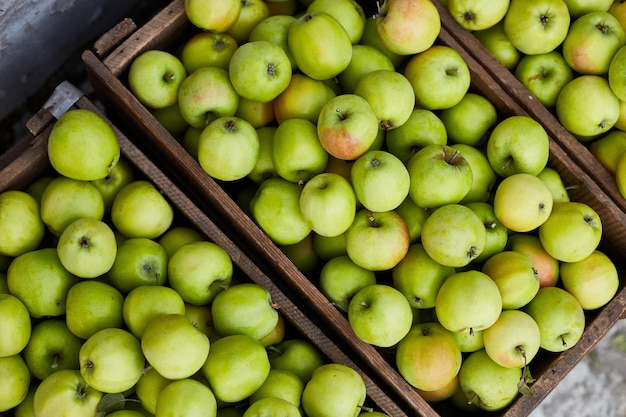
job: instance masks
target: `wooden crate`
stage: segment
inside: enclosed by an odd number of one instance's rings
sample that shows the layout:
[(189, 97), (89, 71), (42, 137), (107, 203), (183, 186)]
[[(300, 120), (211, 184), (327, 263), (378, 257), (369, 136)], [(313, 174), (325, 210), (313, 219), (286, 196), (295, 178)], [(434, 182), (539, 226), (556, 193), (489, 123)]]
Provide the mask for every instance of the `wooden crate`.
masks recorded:
[[(385, 386), (406, 403), (408, 414), (422, 416), (459, 415), (457, 411), (449, 411), (437, 404), (428, 404), (412, 389), (380, 351), (358, 339), (352, 331), (345, 316), (328, 301), (319, 290), (254, 223), (221, 186), (204, 172), (198, 163), (129, 91), (126, 85), (126, 72), (133, 59), (142, 52), (152, 48), (172, 50), (191, 28), (185, 14), (182, 0), (175, 0), (141, 28), (129, 30), (124, 41), (115, 40), (110, 50), (101, 42), (99, 51), (87, 50), (82, 56), (89, 78), (99, 99), (103, 100), (115, 121), (137, 133), (139, 144), (180, 186), (185, 188), (201, 208), (221, 219), (224, 230), (231, 233), (232, 238), (246, 248), (251, 257), (264, 264), (290, 287), (323, 328), (331, 329), (359, 363), (375, 372)], [(528, 415), (567, 373), (585, 356), (626, 310), (626, 289), (623, 280), (619, 292), (612, 302), (600, 310), (588, 313), (587, 324), (584, 336), (574, 348), (557, 355), (544, 352), (534, 359), (531, 369), (536, 380), (532, 387), (533, 397), (521, 396), (509, 407), (492, 415), (519, 417)], [(615, 260), (620, 260), (620, 271), (624, 270), (621, 254), (626, 247), (626, 215), (604, 191), (567, 153), (555, 140), (551, 140), (549, 165), (558, 170), (570, 191), (571, 200), (586, 202), (601, 215), (605, 231), (602, 249)], [(472, 75), (472, 89), (490, 99), (496, 106), (501, 116), (530, 115), (457, 41), (444, 27), (437, 42), (453, 47), (460, 53), (469, 65)], [(107, 34), (104, 39), (116, 38)]]
[[(373, 378), (356, 364), (345, 351), (330, 338), (328, 334), (318, 327), (282, 289), (279, 285), (255, 264), (213, 221), (142, 152), (134, 145), (132, 141), (113, 124), (92, 101), (83, 95), (76, 103), (75, 108), (87, 109), (96, 112), (110, 123), (116, 134), (120, 145), (122, 157), (129, 161), (136, 171), (137, 175), (153, 183), (172, 205), (176, 214), (175, 223), (192, 227), (200, 232), (204, 237), (224, 248), (233, 261), (237, 281), (253, 282), (266, 288), (286, 321), (289, 336), (310, 341), (324, 356), (328, 362), (339, 363), (355, 369), (364, 379), (368, 395), (365, 405), (392, 416), (409, 417), (404, 409), (382, 389), (379, 381)], [(0, 192), (16, 189), (24, 189), (36, 179), (44, 175), (57, 175), (50, 165), (47, 152), (47, 141), (55, 119), (46, 109), (43, 109), (28, 122), (27, 126), (32, 135), (24, 138), (0, 158)]]

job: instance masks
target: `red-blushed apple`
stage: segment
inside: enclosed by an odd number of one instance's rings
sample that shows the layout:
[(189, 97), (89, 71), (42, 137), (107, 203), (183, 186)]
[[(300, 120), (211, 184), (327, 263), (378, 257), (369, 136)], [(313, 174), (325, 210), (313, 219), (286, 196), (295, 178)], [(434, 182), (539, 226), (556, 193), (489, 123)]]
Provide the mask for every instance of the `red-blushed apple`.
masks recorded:
[(397, 54), (385, 46), (380, 36), (378, 35), (376, 19), (374, 18), (368, 18), (365, 23), (363, 34), (359, 44), (374, 47), (385, 55), (391, 62), (395, 68), (399, 68), (403, 64), (409, 59), (410, 55)]
[(497, 218), (492, 204), (485, 201), (465, 203), (465, 206), (471, 209), (481, 220), (486, 230), (486, 242), (483, 250), (474, 262), (476, 263), (485, 261), (492, 256), (502, 252), (505, 248), (508, 241), (509, 231)]
[(589, 256), (579, 261), (573, 262), (564, 262), (561, 267), (561, 280), (564, 289), (576, 297), (584, 310), (594, 310), (607, 304), (616, 295), (619, 285), (619, 280), (617, 268), (613, 262), (607, 255), (600, 251), (596, 250)]
[(34, 407), (35, 415), (43, 417), (50, 417), (62, 415), (70, 415), (78, 417), (85, 417), (94, 416), (97, 412), (100, 401), (104, 394), (88, 385), (81, 375), (79, 370), (61, 370), (52, 374), (45, 379), (37, 386), (34, 397)]
[(414, 325), (404, 339), (398, 344), (395, 354), (395, 361), (399, 372), (410, 385), (420, 390), (429, 391), (439, 390), (447, 386), (457, 375), (460, 369), (462, 361), (462, 354), (452, 333), (437, 322), (429, 322)]
[(296, 118), (305, 119), (313, 123), (317, 124), (320, 112), (324, 105), (332, 98), (336, 96), (335, 92), (328, 84), (321, 80), (316, 80), (306, 75), (300, 73), (296, 73), (292, 75), (289, 85), (279, 96), (274, 99), (274, 111), (276, 120), (279, 124), (288, 119)]
[(454, 20), (467, 30), (473, 31), (484, 30), (493, 26), (502, 20), (508, 10), (510, 0), (499, 0), (494, 2), (459, 0), (448, 0), (447, 7)]
[(440, 111), (439, 116), (445, 127), (450, 143), (460, 143), (478, 147), (485, 143), (489, 135), (490, 130), (495, 126), (498, 120), (497, 110), (492, 102), (484, 96), (477, 93), (468, 92), (456, 105)]
[[(459, 384), (458, 373), (445, 387), (435, 390), (423, 390), (415, 388), (416, 392), (425, 400), (430, 403), (435, 403), (443, 401), (448, 399), (459, 389)], [(361, 414), (360, 417), (368, 417), (365, 415)]]
[(499, 288), (502, 299), (502, 306), (504, 310), (520, 309), (533, 299), (540, 287), (539, 279), (529, 257), (519, 252), (509, 250), (505, 250), (495, 254), (486, 260), (481, 269), (486, 274), (491, 277)]
[(539, 351), (540, 345), (540, 331), (538, 326), (534, 319), (528, 314), (521, 310), (512, 309), (503, 311), (497, 321), (491, 326), (483, 331), (483, 335), (484, 347), (487, 353), (493, 361), (502, 366), (509, 368), (523, 368), (529, 364)]
[(459, 268), (467, 265), (481, 254), (486, 245), (487, 233), (483, 223), (476, 213), (466, 206), (459, 204), (447, 204), (436, 209), (428, 216), (423, 225), (421, 235), (421, 241), (428, 255), (435, 261), (447, 266)]
[(602, 221), (597, 212), (585, 203), (572, 201), (555, 204), (549, 217), (539, 228), (539, 238), (545, 250), (556, 259), (562, 262), (574, 262), (582, 260), (593, 253), (600, 243), (602, 236)]
[(289, 27), (297, 18), (292, 14), (279, 14), (277, 15), (271, 15), (256, 24), (250, 33), (248, 37), (249, 42), (262, 40), (271, 42), (281, 47), (285, 52), (289, 58), (293, 71), (297, 68), (288, 46), (288, 35)]
[(204, 383), (192, 378), (186, 378), (170, 382), (160, 390), (157, 399), (155, 407), (155, 415), (170, 415), (180, 413), (186, 416), (210, 415), (217, 415), (217, 401), (211, 389)]
[(506, 68), (510, 70), (514, 70), (522, 57), (522, 55), (518, 49), (514, 46), (506, 34), (504, 28), (503, 19), (500, 22), (486, 29), (473, 32), (474, 35), (478, 40), (496, 59), (496, 60)]
[(443, 146), (447, 144), (447, 134), (445, 126), (437, 114), (431, 110), (415, 108), (412, 112), (408, 119), (403, 125), (391, 130), (385, 132), (385, 143), (388, 151), (400, 158), (406, 164), (414, 154), (422, 148), (428, 145), (434, 144)]
[(228, 34), (222, 33), (203, 31), (192, 36), (185, 42), (182, 48), (180, 58), (188, 74), (190, 74), (200, 67), (213, 66), (228, 70), (230, 59), (238, 46), (236, 40)]
[(598, 139), (593, 141), (589, 144), (589, 149), (593, 156), (597, 159), (599, 163), (607, 169), (611, 174), (615, 174), (618, 161), (624, 152), (626, 152), (626, 131), (615, 129), (610, 131), (605, 135)]
[(415, 243), (419, 240), (424, 222), (431, 212), (431, 209), (428, 209), (417, 206), (409, 196), (396, 208), (396, 212), (400, 214), (405, 221), (409, 230), (410, 242)]
[(307, 416), (323, 416), (328, 409), (333, 410), (333, 415), (340, 416), (357, 416), (367, 397), (366, 388), (363, 378), (357, 371), (345, 365), (337, 363), (329, 363), (321, 366), (313, 372), (311, 379), (305, 384), (301, 401), (301, 407)]
[(186, 310), (185, 303), (181, 296), (174, 290), (170, 287), (163, 285), (144, 285), (135, 288), (126, 294), (124, 299), (122, 311), (125, 325), (128, 329), (137, 339), (141, 339), (146, 326), (153, 320), (161, 315), (173, 313), (178, 314), (185, 314)]
[(529, 257), (540, 281), (540, 287), (551, 286), (555, 286), (559, 280), (560, 262), (546, 252), (542, 245), (538, 236), (534, 234), (512, 233), (508, 239), (508, 244), (510, 249), (524, 254)]
[(356, 214), (354, 221), (346, 232), (346, 246), (347, 254), (354, 263), (364, 268), (376, 271), (388, 270), (397, 265), (406, 254), (410, 245), (409, 231), (405, 221), (396, 211), (372, 212), (366, 209), (361, 209)]
[(564, 85), (573, 79), (574, 75), (572, 68), (568, 65), (560, 51), (551, 51), (546, 53), (531, 55), (524, 55), (514, 69), (514, 73), (516, 77), (535, 97), (540, 102), (546, 107), (551, 109), (555, 106), (557, 97)]
[(178, 91), (180, 87), (187, 75), (187, 71), (184, 65), (178, 57), (168, 52), (160, 50), (153, 49), (144, 52), (132, 60), (131, 64), (128, 71), (128, 81), (129, 89), (138, 100), (147, 107), (152, 109), (156, 109), (168, 107), (177, 103), (178, 99)]
[(352, 45), (352, 57), (350, 63), (346, 69), (339, 74), (337, 78), (344, 92), (353, 93), (356, 86), (361, 77), (373, 71), (384, 69), (394, 71), (395, 67), (391, 60), (380, 50), (373, 46), (359, 43)]
[(357, 265), (346, 255), (339, 255), (325, 262), (319, 274), (319, 279), (320, 291), (338, 308), (343, 312), (347, 312), (349, 303), (353, 296), (361, 289), (365, 287), (376, 283), (376, 277), (375, 272), (361, 267)]
[(352, 44), (358, 44), (361, 39), (365, 27), (366, 17), (363, 8), (356, 0), (314, 0), (306, 7), (306, 13), (325, 12), (335, 18), (343, 27), (346, 31)]
[(496, 322), (502, 311), (502, 298), (496, 284), (488, 275), (477, 270), (468, 270), (451, 274), (443, 283), (437, 295), (435, 306), (435, 311), (439, 322), (447, 329), (453, 332), (472, 332), (486, 329)]
[(566, 202), (570, 200), (568, 189), (565, 185), (561, 176), (559, 172), (551, 167), (547, 166), (536, 176), (543, 181), (545, 185), (549, 188), (552, 194), (554, 203), (559, 202)]
[(31, 336), (32, 325), (27, 307), (19, 298), (11, 294), (0, 294), (0, 311), (2, 314), (0, 321), (0, 327), (4, 336), (0, 344), (0, 357), (6, 357), (19, 354), (26, 346)]
[(257, 129), (261, 127), (267, 126), (275, 122), (274, 107), (273, 100), (265, 102), (251, 100), (240, 96), (239, 104), (235, 116), (248, 121), (253, 127)]
[(225, 1), (217, 0), (185, 0), (184, 7), (185, 13), (187, 17), (193, 25), (206, 31), (217, 32), (224, 32), (235, 23), (238, 18), (242, 8), (241, 0), (229, 0)]
[(250, 33), (259, 22), (270, 16), (270, 12), (264, 0), (241, 0), (241, 9), (237, 19), (225, 32), (234, 38), (240, 46), (248, 42)]

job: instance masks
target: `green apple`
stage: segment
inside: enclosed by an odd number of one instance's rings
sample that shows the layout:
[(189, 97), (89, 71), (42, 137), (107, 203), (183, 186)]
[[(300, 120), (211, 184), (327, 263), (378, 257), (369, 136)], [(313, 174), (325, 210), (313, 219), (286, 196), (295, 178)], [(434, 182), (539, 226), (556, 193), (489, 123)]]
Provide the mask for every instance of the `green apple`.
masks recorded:
[(192, 242), (182, 246), (170, 257), (167, 266), (168, 270), (167, 274), (169, 286), (179, 293), (185, 302), (198, 305), (210, 303), (215, 297), (219, 293), (230, 285), (233, 275), (233, 263), (227, 251), (213, 242), (202, 240), (203, 241)]
[(398, 290), (392, 286), (384, 284), (373, 284), (360, 289), (350, 300), (348, 308), (348, 318), (350, 326), (359, 339), (378, 347), (392, 347), (405, 337), (411, 328), (413, 320), (413, 314), (407, 298)]
[(347, 255), (340, 255), (325, 262), (319, 274), (319, 279), (320, 291), (337, 307), (343, 312), (347, 312), (349, 303), (355, 294), (361, 289), (376, 283), (376, 276), (374, 272), (356, 265)]
[(153, 109), (158, 109), (168, 107), (174, 105), (178, 102), (178, 91), (187, 74), (186, 68), (178, 57), (169, 52), (155, 49), (150, 49), (140, 54), (132, 60), (128, 72), (128, 81), (129, 89), (138, 100), (147, 107)]
[(489, 276), (478, 270), (468, 270), (451, 274), (441, 286), (436, 298), (435, 311), (438, 319), (442, 326), (453, 332), (473, 332), (486, 329), (496, 322), (502, 311), (502, 298), (497, 285)]
[(0, 346), (0, 357), (6, 357), (19, 354), (27, 345), (31, 336), (32, 325), (28, 310), (23, 302), (15, 296), (10, 294), (0, 294), (0, 326), (3, 336)]
[(487, 51), (492, 54), (497, 61), (509, 70), (514, 70), (518, 64), (523, 55), (520, 52), (512, 43), (508, 37), (504, 29), (503, 18), (500, 22), (486, 29), (473, 32), (473, 33), (476, 38)]
[(288, 33), (290, 25), (297, 19), (293, 14), (272, 14), (257, 23), (249, 34), (248, 39), (249, 42), (264, 40), (280, 46), (290, 59), (290, 63), (293, 71), (297, 68), (288, 46)]
[(497, 110), (492, 102), (484, 96), (477, 93), (467, 92), (458, 103), (451, 107), (445, 109), (440, 112), (439, 116), (445, 127), (448, 136), (448, 140), (452, 143), (460, 143), (470, 145), (476, 147), (483, 145), (486, 141), (489, 135), (490, 130), (497, 124), (498, 120)]
[(593, 156), (597, 159), (599, 163), (607, 169), (611, 174), (615, 174), (618, 161), (624, 152), (626, 152), (626, 132), (618, 129), (614, 129), (596, 140), (592, 141), (589, 145), (589, 149)]
[(470, 0), (448, 0), (447, 7), (454, 20), (467, 30), (472, 31), (483, 30), (493, 26), (503, 19), (508, 10), (510, 1), (508, 0), (500, 0), (495, 2), (491, 2)]
[(531, 55), (523, 55), (514, 70), (515, 77), (531, 92), (538, 101), (546, 107), (551, 109), (555, 106), (557, 97), (561, 90), (567, 83), (573, 79), (574, 73), (561, 52), (555, 50), (549, 52)]
[(278, 125), (274, 134), (271, 151), (272, 160), (274, 169), (278, 175), (287, 180), (301, 185), (308, 181), (316, 175), (323, 172), (328, 162), (328, 154), (320, 142), (315, 124), (307, 119), (293, 118), (284, 121)]
[(551, 213), (547, 220), (538, 228), (539, 235), (542, 245), (549, 254), (561, 262), (574, 262), (582, 260), (593, 253), (600, 243), (602, 236), (602, 222), (597, 212), (585, 203), (572, 201), (570, 202), (555, 203)]
[(424, 147), (415, 153), (409, 160), (406, 165), (410, 178), (409, 196), (418, 206), (426, 208), (436, 208), (441, 206), (460, 202), (471, 189), (473, 181), (473, 175), (471, 167), (461, 152), (446, 145), (431, 144)]
[(272, 154), (274, 135), (278, 127), (272, 125), (256, 128), (257, 134), (259, 141), (259, 154), (256, 164), (247, 176), (251, 181), (257, 185), (260, 185), (266, 178), (278, 176), (275, 169)]
[(250, 417), (269, 415), (278, 415), (286, 417), (299, 417), (302, 415), (299, 408), (290, 402), (281, 398), (273, 397), (266, 397), (253, 402), (246, 409), (243, 416)]
[(325, 81), (314, 79), (304, 74), (298, 73), (294, 73), (287, 88), (278, 96), (273, 101), (276, 121), (280, 124), (290, 119), (304, 119), (316, 124), (318, 120), (321, 110), (326, 103), (337, 95), (334, 91)]
[(391, 62), (395, 68), (399, 68), (409, 59), (410, 55), (398, 54), (390, 50), (384, 43), (378, 33), (376, 20), (378, 19), (368, 17), (366, 21), (363, 33), (359, 45), (365, 45), (373, 47), (384, 54)]
[(0, 243), (0, 252), (1, 256), (15, 257), (27, 252), (31, 251), (37, 248), (43, 239), (46, 231), (46, 227), (40, 216), (40, 204), (34, 197), (24, 191), (16, 190), (8, 190), (0, 193), (0, 233), (3, 237)]
[(319, 349), (311, 342), (302, 338), (287, 338), (278, 344), (273, 346), (267, 350), (270, 362), (271, 369), (278, 369), (288, 371), (295, 374), (305, 383), (309, 381), (315, 369), (324, 364), (326, 360)]
[(321, 417), (331, 415), (337, 417), (350, 417), (357, 416), (366, 398), (366, 387), (362, 377), (358, 372), (348, 366), (336, 363), (323, 364), (315, 370), (311, 378), (305, 385), (302, 395), (301, 406), (305, 414), (310, 417)]
[(192, 127), (203, 128), (215, 119), (226, 116), (233, 116), (238, 108), (239, 96), (232, 84), (227, 70), (217, 67), (202, 67), (187, 76), (179, 88), (178, 93), (178, 102), (182, 116)]
[(522, 253), (529, 257), (540, 282), (540, 287), (551, 286), (555, 286), (559, 280), (560, 262), (546, 252), (541, 243), (539, 237), (535, 234), (513, 233), (508, 237), (508, 244), (511, 250)]
[(204, 31), (195, 34), (187, 39), (183, 44), (180, 55), (180, 59), (186, 70), (187, 74), (190, 74), (199, 68), (212, 66), (228, 70), (228, 66), (231, 58), (238, 46), (237, 42), (230, 34)]
[(497, 187), (495, 191), (493, 205), (496, 216), (501, 223), (510, 230), (517, 232), (528, 232), (536, 229), (540, 226), (549, 218), (555, 204), (550, 189), (535, 175), (527, 173), (517, 173), (504, 178)]
[(225, 32), (234, 38), (240, 46), (248, 42), (250, 33), (259, 22), (270, 16), (269, 8), (264, 0), (243, 0), (241, 4), (241, 9), (237, 19)]
[(498, 178), (489, 161), (486, 154), (474, 146), (461, 143), (457, 143), (449, 146), (455, 151), (459, 151), (468, 163), (472, 172), (472, 184), (469, 190), (461, 200), (460, 203), (465, 204), (477, 202), (484, 202), (489, 201)]
[(184, 313), (194, 326), (207, 335), (211, 343), (218, 339), (219, 337), (213, 324), (210, 304), (200, 305), (185, 303), (184, 306)]
[(105, 214), (110, 213), (113, 201), (119, 190), (125, 185), (136, 179), (136, 174), (134, 166), (125, 158), (122, 157), (118, 162), (105, 177), (91, 182), (100, 192), (103, 198)]
[(307, 275), (317, 271), (320, 264), (321, 260), (315, 250), (313, 243), (313, 234), (311, 233), (301, 241), (291, 245), (279, 245), (279, 248), (300, 271)]
[(615, 176), (616, 183), (618, 190), (622, 196), (626, 196), (626, 158), (623, 153), (617, 161), (614, 174)]
[(137, 339), (141, 339), (144, 331), (147, 326), (152, 320), (165, 314), (185, 314), (186, 310), (186, 306), (181, 296), (170, 287), (159, 285), (143, 285), (135, 288), (128, 292), (124, 299), (122, 312), (124, 321), (128, 329)]
[(108, 272), (111, 268), (115, 260), (117, 252), (117, 244), (114, 232), (108, 224), (100, 220), (91, 218), (79, 218), (68, 225), (59, 236), (57, 247), (58, 258), (65, 269), (80, 278), (96, 278)]
[(29, 388), (25, 398), (14, 408), (13, 412), (14, 417), (35, 417), (34, 404), (34, 395), (38, 384), (31, 384)]
[[(325, 12), (308, 12), (301, 15), (290, 25), (288, 33), (288, 46), (297, 67), (301, 72), (316, 80), (325, 80), (333, 78), (342, 72), (350, 63), (352, 52), (352, 43), (349, 35), (340, 22), (331, 15)], [(320, 36), (323, 32), (324, 36)]]
[(402, 55), (409, 55), (418, 54), (432, 47), (440, 33), (441, 23), (439, 12), (433, 3), (428, 0), (391, 0), (383, 3), (379, 14), (375, 20), (377, 33), (385, 47), (394, 53)]
[(250, 404), (265, 398), (278, 398), (288, 402), (296, 407), (300, 407), (302, 392), (304, 388), (304, 382), (293, 372), (285, 370), (271, 368), (267, 377), (263, 383), (249, 398)]
[(210, 387), (218, 401), (229, 403), (241, 401), (247, 398), (260, 388), (270, 372), (270, 363), (267, 351), (259, 341), (247, 335), (237, 334), (222, 337), (212, 344), (207, 358), (202, 368), (202, 373), (206, 378)]
[(481, 254), (485, 247), (487, 240), (487, 233), (484, 224), (473, 210), (461, 204), (447, 204), (434, 210), (424, 222), (421, 234), (421, 241), (427, 254), (435, 261), (443, 265), (458, 268), (467, 265)]
[(457, 341), (457, 342), (462, 353), (469, 353), (477, 351), (484, 348), (484, 343), (483, 336), (484, 330), (476, 330), (472, 332), (451, 332)]
[(123, 313), (123, 308), (124, 296), (114, 287), (104, 282), (93, 280), (81, 281), (70, 288), (66, 300), (66, 323), (71, 332), (82, 339), (86, 339), (98, 331), (107, 328), (121, 328), (124, 326)]
[(432, 110), (441, 110), (449, 108), (459, 103), (468, 92), (471, 81), (471, 77), (468, 65), (458, 52), (451, 47), (444, 45), (434, 45), (425, 51), (413, 56), (406, 65), (403, 72), (412, 85), (416, 98), (416, 106)]
[(462, 353), (456, 340), (451, 331), (436, 322), (429, 322), (414, 325), (404, 339), (398, 344), (395, 354), (395, 361), (399, 372), (410, 385), (420, 390), (431, 391), (441, 389), (448, 385), (456, 376), (461, 366), (462, 360)]
[[(581, 75), (573, 79), (562, 88), (555, 104), (556, 115), (561, 124), (581, 141), (588, 141), (610, 130), (619, 118), (620, 108), (619, 100), (613, 92), (606, 77), (595, 75)], [(585, 97), (584, 101), (579, 99)]]
[(577, 18), (581, 17), (586, 14), (599, 11), (603, 12), (607, 12), (613, 2), (609, 0), (581, 1), (583, 0), (563, 0), (567, 5), (569, 10), (572, 17)]
[(509, 368), (499, 365), (490, 358), (485, 349), (480, 350), (472, 353), (464, 359), (459, 372), (459, 384), (468, 404), (474, 404), (480, 409), (488, 411), (502, 410), (513, 402), (519, 396), (518, 383), (522, 377), (522, 368)]
[(362, 7), (356, 0), (314, 0), (306, 7), (306, 13), (325, 12), (335, 18), (343, 27), (346, 31), (352, 44), (359, 44), (365, 27), (366, 17)]
[(492, 256), (501, 252), (505, 249), (508, 241), (509, 231), (497, 218), (493, 205), (487, 202), (471, 202), (464, 205), (469, 208), (481, 219), (486, 231), (486, 241), (484, 249), (475, 260), (476, 263), (485, 261)]
[(152, 414), (156, 413), (156, 405), (159, 394), (163, 388), (173, 381), (164, 377), (158, 373), (156, 369), (148, 366), (134, 387), (136, 397), (143, 409)]
[(327, 261), (335, 257), (342, 255), (347, 255), (346, 244), (345, 237), (346, 233), (332, 237), (328, 237), (313, 233), (312, 233), (314, 249), (319, 257), (324, 261)]
[(353, 222), (346, 233), (346, 246), (347, 254), (354, 263), (364, 268), (374, 271), (389, 270), (398, 264), (406, 254), (410, 245), (409, 231), (405, 221), (396, 211), (372, 212), (366, 209), (362, 209), (357, 212)]
[(533, 299), (540, 287), (539, 279), (529, 257), (522, 253), (510, 250), (505, 250), (495, 254), (486, 260), (481, 269), (481, 271), (493, 279), (500, 291), (503, 309), (507, 310), (520, 309)]
[(252, 100), (242, 97), (240, 97), (237, 110), (234, 116), (247, 121), (256, 129), (260, 127), (267, 126), (275, 121), (274, 108), (273, 101), (264, 102)]
[(366, 152), (376, 141), (379, 131), (378, 119), (369, 102), (359, 95), (346, 93), (338, 95), (328, 101), (321, 109), (317, 123), (318, 138), (326, 151), (336, 158), (347, 160), (354, 160)]
[(410, 242), (414, 243), (418, 241), (421, 235), (421, 231), (425, 220), (430, 214), (432, 210), (417, 206), (409, 196), (395, 209), (405, 221), (409, 230)]
[[(439, 389), (435, 390), (423, 390), (415, 388), (415, 390), (419, 395), (421, 397), (429, 403), (437, 403), (449, 399), (457, 392), (459, 387), (458, 380), (458, 373), (447, 385)], [(364, 412), (359, 415), (359, 417), (386, 417), (387, 415), (380, 412), (374, 412)]]
[(8, 411), (19, 405), (26, 397), (28, 393), (31, 379), (30, 371), (21, 355), (10, 355), (0, 356), (0, 376), (3, 382), (3, 388), (0, 392), (0, 412)]
[(198, 147), (199, 137), (203, 129), (204, 128), (197, 128), (190, 125), (185, 132), (182, 139), (182, 144), (184, 148), (193, 158), (197, 160), (198, 152)]
[(160, 236), (169, 229), (173, 221), (173, 208), (171, 204), (154, 184), (146, 180), (134, 180), (120, 189), (112, 204), (111, 211), (111, 220), (116, 229), (127, 238), (141, 237), (150, 239), (154, 239)]
[(536, 296), (524, 309), (538, 324), (541, 336), (540, 347), (550, 352), (558, 353), (567, 350), (576, 345), (582, 336), (585, 328), (585, 316), (583, 308), (574, 296), (560, 287), (545, 287), (540, 289)]
[(112, 267), (109, 271), (107, 275), (109, 282), (124, 294), (139, 286), (146, 285), (164, 285), (167, 280), (167, 271), (168, 257), (166, 251), (159, 243), (154, 240), (145, 238), (128, 238), (118, 246), (116, 257)]
[(543, 181), (545, 185), (549, 188), (552, 194), (553, 198), (553, 202), (565, 202), (570, 201), (568, 190), (564, 183), (559, 172), (553, 168), (547, 166), (536, 176)]
[(209, 387), (196, 379), (190, 378), (184, 378), (169, 383), (161, 389), (158, 395), (155, 408), (155, 416), (163, 416), (184, 415), (190, 417), (215, 417), (217, 413), (217, 401), (213, 393)]
[(40, 203), (43, 192), (47, 186), (51, 181), (58, 176), (50, 173), (49, 175), (44, 175), (40, 176), (32, 181), (23, 191), (32, 196), (36, 199), (38, 203)]
[(455, 268), (443, 265), (433, 260), (426, 252), (423, 246), (419, 241), (411, 245), (406, 255), (392, 270), (392, 278), (393, 286), (401, 292), (407, 299), (412, 308), (425, 309), (434, 307), (437, 294), (441, 286), (448, 276), (455, 272)]
[(609, 65), (607, 76), (610, 88), (617, 97), (623, 102), (626, 98), (626, 84), (623, 80), (623, 75), (626, 70), (626, 47), (621, 46), (614, 54)]
[(103, 396), (102, 392), (98, 391), (89, 385), (83, 378), (79, 370), (61, 370), (50, 375), (39, 384), (35, 392), (34, 399), (34, 408), (36, 416), (47, 417), (56, 417), (64, 415), (71, 415), (77, 417), (89, 417), (94, 416), (97, 412), (100, 401)]
[(189, 126), (188, 122), (183, 117), (178, 103), (176, 103), (166, 107), (157, 109), (151, 109), (151, 113), (156, 120), (175, 138), (181, 138)]
[(563, 288), (576, 297), (584, 310), (595, 310), (607, 304), (616, 295), (619, 285), (618, 273), (615, 265), (607, 255), (600, 251), (596, 250), (589, 256), (579, 261), (573, 262), (566, 262), (562, 264), (560, 271)]
[(204, 236), (196, 229), (188, 226), (173, 226), (160, 236), (157, 241), (166, 252), (168, 260), (177, 250), (185, 244), (205, 240)]
[(511, 0), (508, 11), (503, 19), (503, 28), (510, 41), (522, 54), (529, 55), (546, 53), (556, 49), (565, 39), (570, 26), (570, 14), (567, 6), (563, 0)]
[(445, 125), (437, 113), (430, 110), (419, 108), (414, 108), (407, 121), (402, 125), (385, 133), (385, 141), (388, 151), (401, 159), (403, 163), (407, 164), (411, 157), (422, 148), (428, 145), (434, 144), (443, 146), (447, 144), (447, 133)]
[(241, 0), (185, 0), (184, 5), (185, 14), (191, 23), (195, 26), (205, 31), (217, 32), (219, 33), (224, 32), (236, 22), (241, 12), (242, 7)]
[(382, 51), (373, 46), (364, 44), (357, 43), (352, 45), (352, 57), (350, 62), (346, 69), (339, 74), (337, 78), (344, 92), (349, 93), (354, 93), (355, 88), (360, 79), (365, 75), (376, 70), (384, 70), (395, 71), (394, 65), (390, 58), (385, 55)]

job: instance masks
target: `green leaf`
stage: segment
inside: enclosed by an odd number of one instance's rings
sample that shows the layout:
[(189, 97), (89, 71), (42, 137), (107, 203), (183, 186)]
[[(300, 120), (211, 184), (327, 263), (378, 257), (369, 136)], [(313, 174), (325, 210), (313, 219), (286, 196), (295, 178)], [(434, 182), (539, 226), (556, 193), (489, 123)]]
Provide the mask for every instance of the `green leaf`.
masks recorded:
[(105, 414), (124, 409), (125, 404), (126, 400), (122, 393), (110, 393), (103, 395), (98, 406), (98, 412), (101, 412)]

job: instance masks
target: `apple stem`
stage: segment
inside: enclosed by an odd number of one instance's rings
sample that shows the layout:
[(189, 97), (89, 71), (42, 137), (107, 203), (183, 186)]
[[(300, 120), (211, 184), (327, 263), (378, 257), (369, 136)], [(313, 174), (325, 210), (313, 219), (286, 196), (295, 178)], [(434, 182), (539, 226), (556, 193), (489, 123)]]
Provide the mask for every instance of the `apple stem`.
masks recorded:
[(372, 228), (373, 227), (378, 227), (378, 225), (376, 221), (376, 219), (372, 213), (370, 212), (368, 216), (368, 220)]
[(383, 120), (381, 121), (380, 122), (380, 126), (382, 130), (387, 131), (393, 128), (393, 122), (392, 122), (389, 120)]
[(60, 302), (58, 302), (57, 301), (56, 306), (62, 308), (66, 308), (66, 305)]
[(152, 367), (153, 366), (149, 365), (145, 367), (144, 367), (141, 372), (142, 372), (142, 375), (144, 375), (148, 373), (152, 368)]
[(493, 229), (497, 227), (497, 222), (493, 220), (487, 220), (489, 221), (485, 221), (484, 224), (485, 228), (489, 229)]
[(472, 392), (471, 394), (472, 395), (468, 397), (467, 405), (472, 405), (475, 401), (477, 397), (476, 393)]
[(51, 365), (49, 366), (53, 369), (57, 369), (59, 365), (59, 360), (60, 356), (58, 353), (53, 355), (53, 361)]
[(602, 24), (600, 23), (596, 25), (596, 27), (602, 34), (606, 34), (608, 33), (610, 29), (608, 25)]
[(562, 334), (560, 337), (562, 341), (562, 345), (565, 346), (567, 346), (567, 343), (564, 338)]
[(168, 82), (169, 82), (175, 78), (175, 74), (173, 73), (167, 73), (163, 75), (163, 81), (167, 83)]
[(385, 16), (385, 14), (383, 11), (384, 7), (385, 9), (386, 1), (388, 0), (383, 0), (382, 2), (380, 1), (376, 1), (376, 3), (375, 3), (377, 11), (376, 12), (372, 17), (374, 19), (381, 18)]
[(449, 163), (447, 164), (453, 164), (456, 158), (458, 158), (461, 154), (462, 153), (458, 150), (455, 150), (450, 157), (447, 162)]
[(374, 412), (374, 408), (368, 406), (362, 405), (357, 406), (359, 407), (362, 412)]
[(502, 167), (502, 171), (506, 171), (511, 164), (513, 160), (513, 159), (509, 157), (508, 159), (507, 157)]
[(472, 327), (471, 328), (470, 326), (469, 331), (470, 336), (474, 336), (474, 331)]
[(282, 351), (273, 345), (271, 345), (266, 348), (267, 350), (275, 352), (279, 354), (283, 352)]

